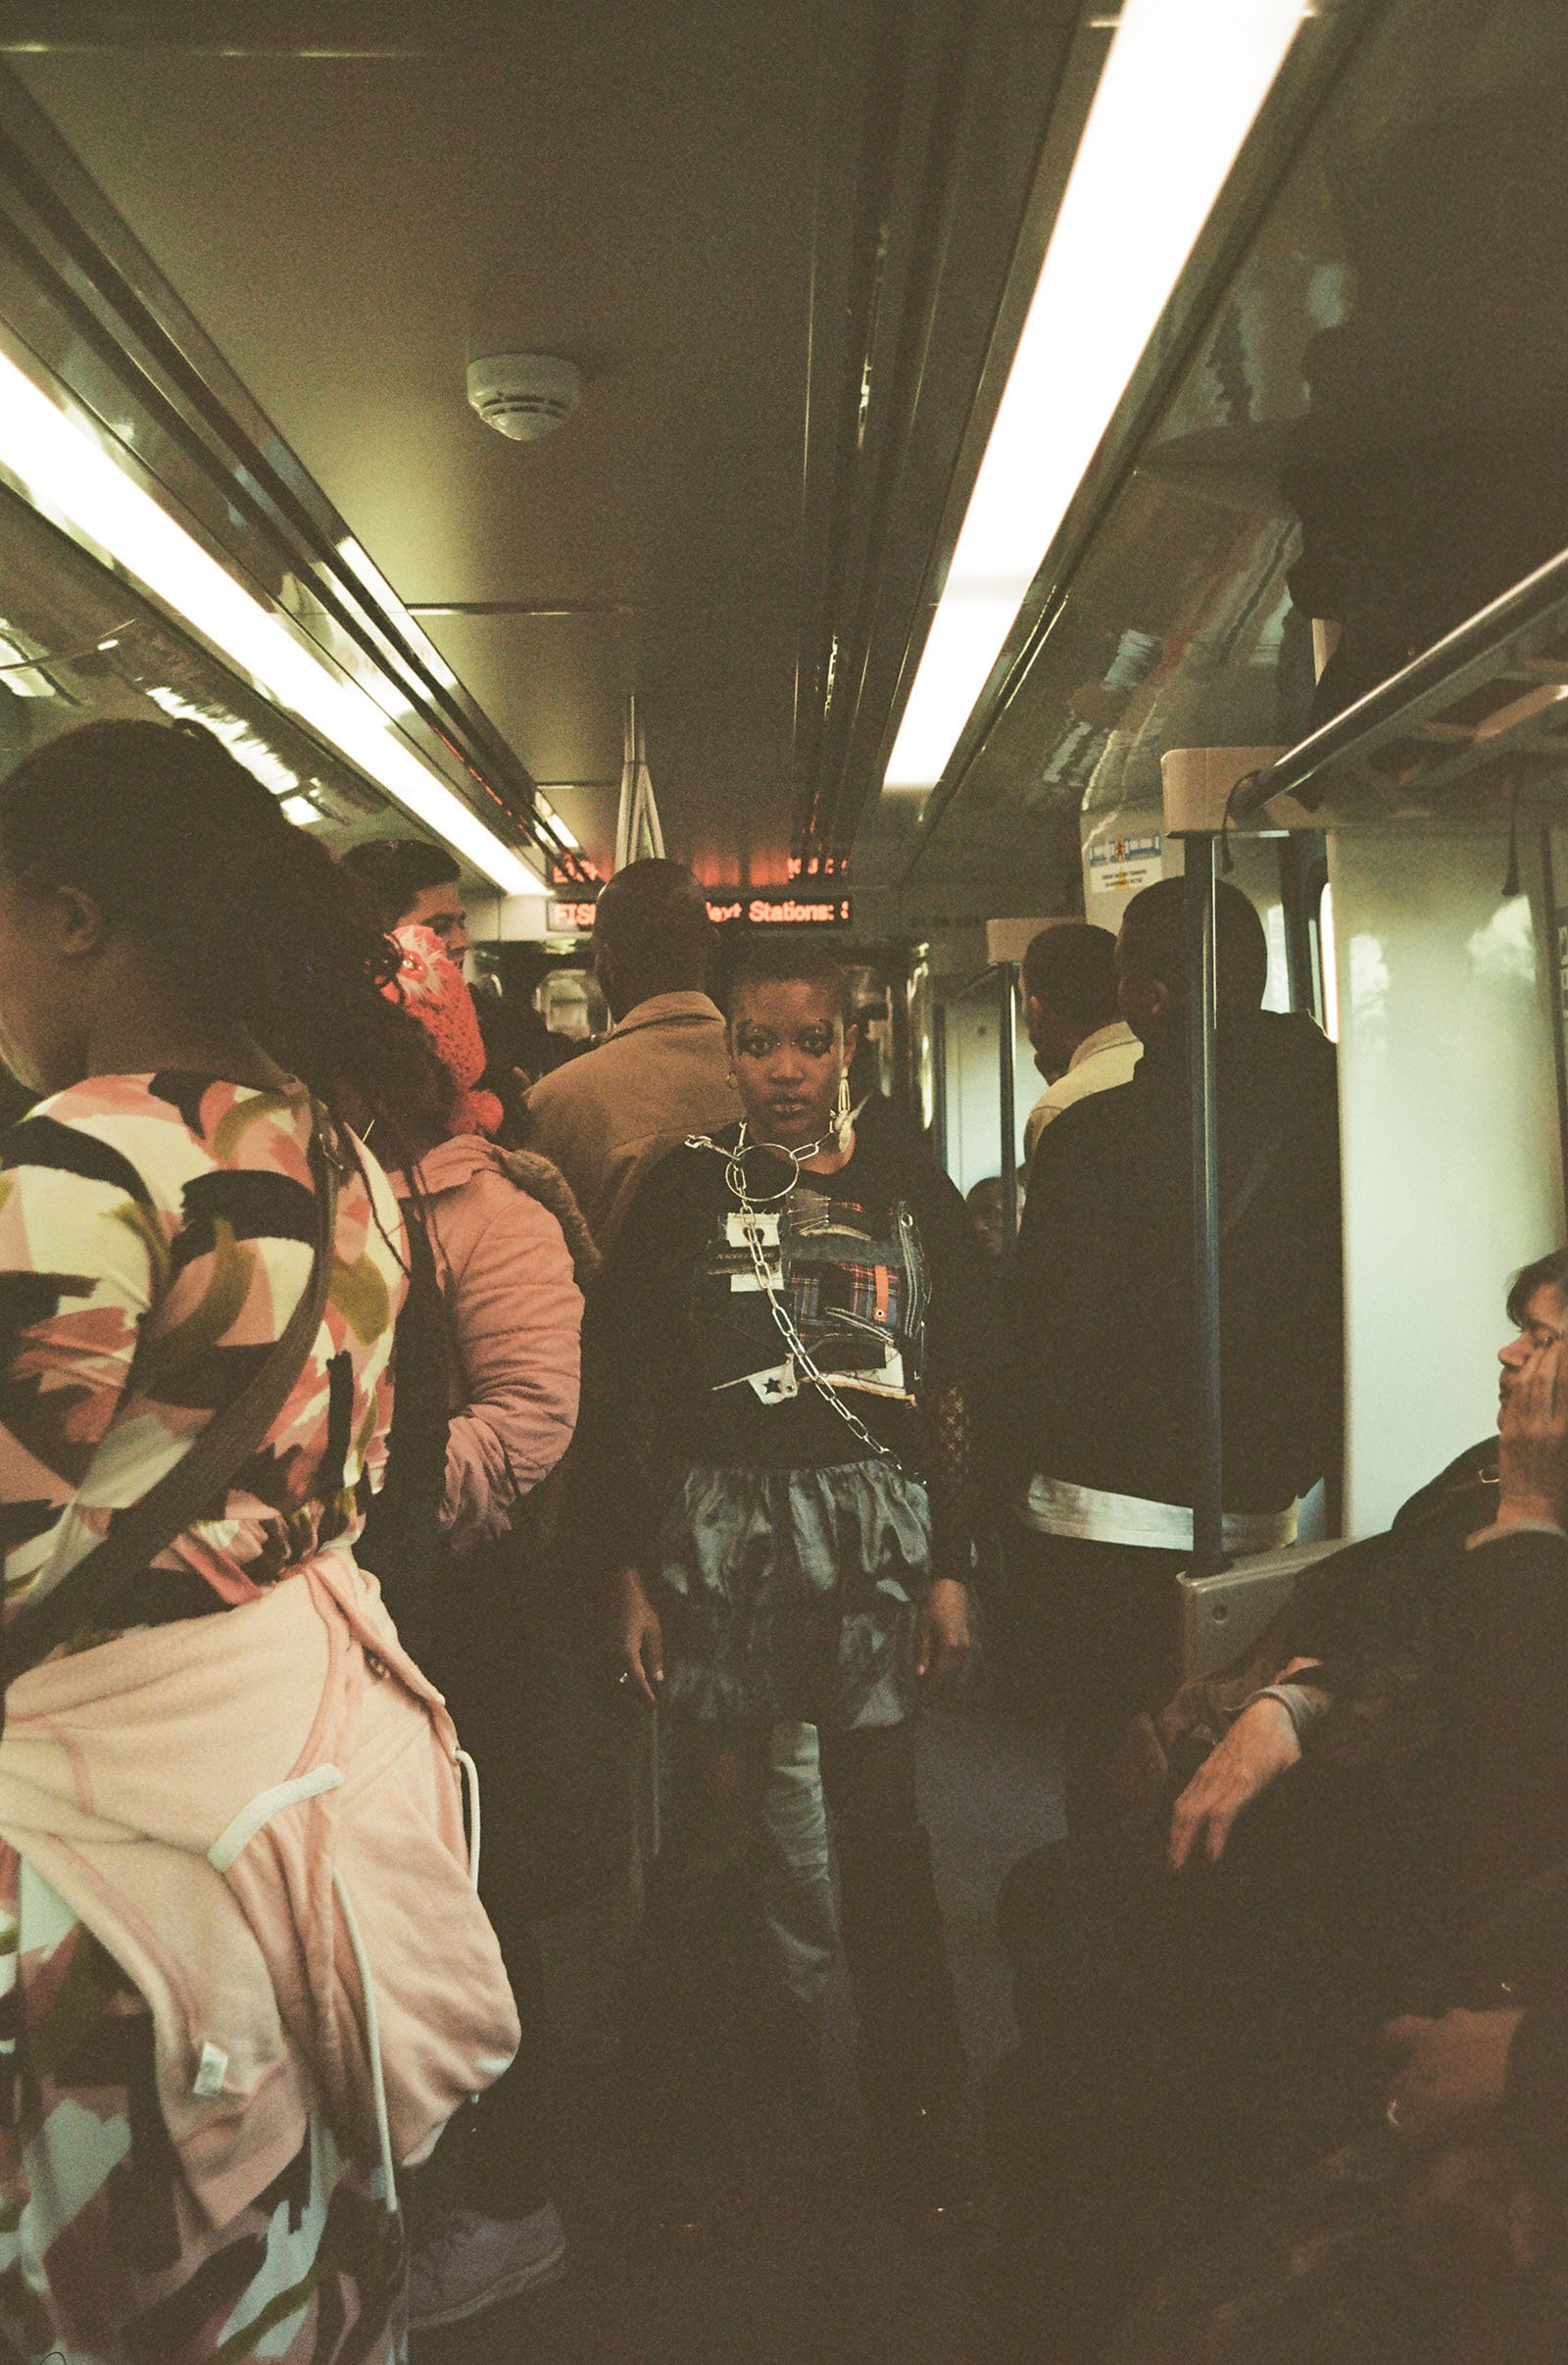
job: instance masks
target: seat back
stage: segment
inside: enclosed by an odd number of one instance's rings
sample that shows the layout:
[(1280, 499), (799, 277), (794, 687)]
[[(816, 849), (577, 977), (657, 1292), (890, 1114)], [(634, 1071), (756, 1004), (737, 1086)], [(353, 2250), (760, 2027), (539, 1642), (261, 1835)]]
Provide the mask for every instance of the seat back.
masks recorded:
[(1343, 1549), (1348, 1539), (1333, 1538), (1300, 1543), (1244, 1558), (1215, 1575), (1178, 1577), (1180, 1685), (1210, 1677), (1247, 1651), (1291, 1597), (1301, 1571)]

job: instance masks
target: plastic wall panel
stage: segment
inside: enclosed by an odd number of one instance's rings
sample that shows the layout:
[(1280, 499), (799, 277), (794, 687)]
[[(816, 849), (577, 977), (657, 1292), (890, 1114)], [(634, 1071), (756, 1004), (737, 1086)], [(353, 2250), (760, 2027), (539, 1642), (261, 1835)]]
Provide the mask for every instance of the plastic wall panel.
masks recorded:
[[(1000, 1173), (1000, 1081), (998, 1058), (999, 995), (989, 987), (952, 999), (944, 1008), (947, 1170), (965, 1195), (977, 1182)], [(1019, 1159), (1024, 1120), (1045, 1086), (1034, 1065), (1032, 1049), (1019, 1023), (1013, 1048), (1015, 1078), (1014, 1092)]]
[(1499, 838), (1412, 836), (1358, 830), (1328, 838), (1341, 1014), (1340, 1078), (1346, 1192), (1348, 1336), (1347, 1532), (1378, 1530), (1409, 1493), (1494, 1423), (1506, 1275), (1558, 1241), (1562, 1230), (1561, 1160), (1551, 1026), (1555, 1021), (1555, 931), (1545, 927), (1538, 848), (1525, 845), (1527, 896), (1502, 899), (1507, 850)]

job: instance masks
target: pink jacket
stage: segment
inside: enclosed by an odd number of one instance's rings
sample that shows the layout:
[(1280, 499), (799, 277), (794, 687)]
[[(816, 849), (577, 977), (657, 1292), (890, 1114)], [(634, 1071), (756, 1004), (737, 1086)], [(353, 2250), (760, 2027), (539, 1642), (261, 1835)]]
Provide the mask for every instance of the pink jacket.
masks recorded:
[(228, 2224), (296, 2155), (318, 2101), (346, 2144), (388, 2165), (422, 2157), (456, 2107), (502, 2073), (518, 2042), (518, 2025), (497, 1943), (467, 1874), (454, 1730), (439, 1697), (400, 1647), (374, 1584), (339, 1546), (305, 1563), (262, 1598), (213, 1616), (143, 1630), (30, 1669), (12, 1685), (0, 1756), (0, 1834), (55, 1890), (132, 1980), (152, 2012), (161, 2110), (190, 2185), (214, 2225)]
[[(578, 1409), (582, 1303), (564, 1234), (555, 1215), (508, 1176), (506, 1152), (476, 1135), (461, 1135), (438, 1146), (420, 1162), (420, 1181), (430, 1210), (438, 1276), (461, 1368), (454, 1372), (442, 1521), (460, 1551), (506, 1532), (513, 1503), (550, 1474), (570, 1442)], [(410, 1195), (402, 1177), (393, 1177), (402, 1195)]]

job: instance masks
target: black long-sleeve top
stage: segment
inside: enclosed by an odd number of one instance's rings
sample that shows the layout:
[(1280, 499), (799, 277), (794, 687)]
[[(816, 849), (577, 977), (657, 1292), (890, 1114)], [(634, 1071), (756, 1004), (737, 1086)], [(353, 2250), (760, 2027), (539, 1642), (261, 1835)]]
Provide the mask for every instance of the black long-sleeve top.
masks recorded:
[[(1191, 1504), (1200, 1453), (1193, 1262), (1190, 1101), (1185, 1043), (1147, 1048), (1130, 1082), (1074, 1104), (1040, 1135), (1012, 1271), (1014, 1484), (1036, 1473), (1100, 1490)], [(1234, 1511), (1279, 1512), (1325, 1472), (1338, 1412), (1342, 1331), (1338, 1131), (1334, 1051), (1308, 1018), (1260, 1012), (1222, 1022), (1218, 1052), (1224, 1502)]]
[[(605, 1563), (647, 1566), (662, 1512), (684, 1472), (695, 1465), (808, 1468), (867, 1458), (874, 1452), (804, 1374), (774, 1320), (740, 1231), (722, 1154), (687, 1146), (673, 1151), (641, 1186), (592, 1296), (584, 1327), (584, 1385), (575, 1459), (582, 1517)], [(984, 1255), (956, 1189), (927, 1157), (892, 1133), (858, 1140), (850, 1160), (833, 1175), (803, 1174), (785, 1200), (768, 1199), (790, 1179), (788, 1162), (758, 1149), (747, 1154), (747, 1186), (760, 1214), (781, 1216), (774, 1258), (780, 1291), (808, 1352), (870, 1437), (929, 1489), (934, 1575), (968, 1579), (972, 1554), (966, 1380), (992, 1312)], [(713, 1138), (727, 1150), (738, 1136), (734, 1126)], [(778, 1375), (793, 1363), (797, 1386)]]

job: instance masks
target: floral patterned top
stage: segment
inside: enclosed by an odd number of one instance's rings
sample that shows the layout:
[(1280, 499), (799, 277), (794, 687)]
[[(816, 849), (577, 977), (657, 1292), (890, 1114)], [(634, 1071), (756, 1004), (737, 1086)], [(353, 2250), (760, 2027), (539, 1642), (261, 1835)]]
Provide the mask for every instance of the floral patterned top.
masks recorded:
[[(315, 1217), (309, 1161), (310, 1102), (301, 1085), (274, 1092), (199, 1075), (172, 1073), (91, 1078), (44, 1101), (0, 1136), (0, 1555), (6, 1611), (51, 1589), (107, 1533), (117, 1509), (135, 1503), (249, 1381), (285, 1326), (311, 1272)], [(221, 1513), (186, 1532), (144, 1578), (127, 1623), (152, 1624), (243, 1602), (318, 1550), (359, 1532), (359, 1482), (378, 1479), (390, 1412), (389, 1355), (404, 1284), (402, 1216), (384, 1174), (367, 1155), (341, 1186), (329, 1301), (315, 1347), (266, 1443), (236, 1477)]]

